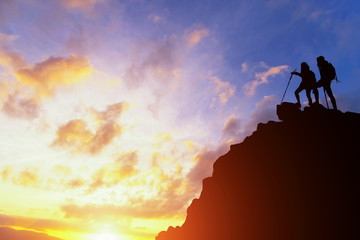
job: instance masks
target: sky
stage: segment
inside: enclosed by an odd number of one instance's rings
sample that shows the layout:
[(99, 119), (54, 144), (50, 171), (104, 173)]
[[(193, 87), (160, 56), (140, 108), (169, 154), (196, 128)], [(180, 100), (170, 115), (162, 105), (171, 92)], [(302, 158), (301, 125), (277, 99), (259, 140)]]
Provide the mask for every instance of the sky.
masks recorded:
[[(360, 41), (360, 2), (356, 0), (339, 1), (247, 0), (228, 1), (212, 0), (187, 1), (103, 0), (0, 0), (0, 236), (10, 231), (16, 239), (40, 239), (89, 240), (144, 240), (153, 239), (161, 231), (184, 222), (187, 208), (193, 199), (200, 196), (202, 179), (211, 176), (213, 162), (228, 151), (231, 144), (240, 142), (254, 131), (258, 123), (276, 119), (275, 108), (280, 103), (292, 70), (299, 69), (301, 62), (307, 62), (319, 81), (320, 77), (315, 58), (321, 55), (335, 66), (340, 83), (331, 83), (339, 110), (360, 112), (360, 51), (358, 45)], [(294, 75), (283, 101), (296, 102), (294, 92), (302, 80)], [(303, 91), (300, 95), (303, 108), (308, 103)], [(320, 88), (320, 101), (325, 106), (325, 98)]]

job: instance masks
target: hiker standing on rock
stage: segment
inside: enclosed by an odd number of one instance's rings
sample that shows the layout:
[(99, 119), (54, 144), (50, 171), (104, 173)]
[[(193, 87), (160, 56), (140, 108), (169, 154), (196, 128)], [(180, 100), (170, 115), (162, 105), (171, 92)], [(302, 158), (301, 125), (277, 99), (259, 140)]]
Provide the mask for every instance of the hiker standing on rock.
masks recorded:
[(309, 103), (310, 107), (312, 104), (311, 91), (312, 89), (315, 96), (315, 103), (319, 103), (319, 94), (316, 85), (316, 78), (314, 72), (311, 71), (308, 64), (306, 62), (302, 62), (301, 65), (301, 72), (299, 73), (295, 71), (291, 73), (299, 76), (303, 79), (302, 80), (298, 88), (294, 91), (297, 101), (297, 106), (299, 107), (301, 106), (299, 93), (303, 90), (305, 89), (306, 93)]
[[(325, 94), (325, 90), (328, 95), (331, 101), (332, 105), (335, 110), (337, 110), (336, 100), (335, 99), (332, 92), (330, 85), (331, 85), (331, 81), (336, 78), (336, 73), (335, 69), (332, 64), (325, 60), (324, 56), (319, 56), (317, 59), (317, 63), (319, 70), (321, 79), (316, 83), (316, 87), (319, 88), (319, 87), (323, 87)], [(326, 93), (325, 96), (326, 98)]]

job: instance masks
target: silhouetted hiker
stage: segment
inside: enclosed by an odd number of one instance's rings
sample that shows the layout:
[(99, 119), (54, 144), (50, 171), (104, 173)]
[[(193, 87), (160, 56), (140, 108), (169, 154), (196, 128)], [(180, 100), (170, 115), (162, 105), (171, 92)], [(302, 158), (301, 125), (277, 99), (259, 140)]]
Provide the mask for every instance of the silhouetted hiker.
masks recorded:
[(319, 70), (321, 79), (316, 83), (317, 88), (318, 87), (323, 87), (324, 91), (324, 94), (326, 90), (326, 92), (330, 98), (332, 105), (335, 110), (337, 110), (337, 108), (336, 101), (334, 97), (330, 86), (333, 79), (335, 79), (336, 75), (335, 69), (332, 64), (325, 60), (324, 56), (319, 56), (317, 59), (317, 63)]
[(301, 65), (301, 72), (299, 73), (295, 71), (291, 73), (299, 76), (303, 79), (302, 80), (299, 86), (295, 91), (295, 95), (297, 100), (297, 104), (299, 108), (301, 106), (300, 101), (299, 93), (303, 90), (305, 89), (306, 91), (306, 95), (308, 99), (310, 107), (312, 104), (311, 91), (312, 89), (315, 96), (315, 103), (319, 104), (319, 94), (316, 85), (316, 78), (314, 72), (311, 71), (308, 64), (306, 62), (302, 62)]

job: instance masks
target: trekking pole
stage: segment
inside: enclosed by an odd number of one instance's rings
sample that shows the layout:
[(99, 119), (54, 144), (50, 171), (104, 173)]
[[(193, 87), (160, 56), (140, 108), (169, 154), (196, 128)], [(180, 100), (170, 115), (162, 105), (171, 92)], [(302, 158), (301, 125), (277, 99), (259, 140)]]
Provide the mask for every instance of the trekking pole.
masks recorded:
[(324, 94), (326, 102), (327, 108), (328, 110), (329, 108), (328, 101), (327, 100), (327, 96), (324, 88)]
[[(284, 93), (280, 104), (282, 104), (283, 100), (289, 85), (293, 75), (292, 73), (291, 75), (286, 88)], [(294, 72), (297, 70), (295, 69), (293, 72)]]

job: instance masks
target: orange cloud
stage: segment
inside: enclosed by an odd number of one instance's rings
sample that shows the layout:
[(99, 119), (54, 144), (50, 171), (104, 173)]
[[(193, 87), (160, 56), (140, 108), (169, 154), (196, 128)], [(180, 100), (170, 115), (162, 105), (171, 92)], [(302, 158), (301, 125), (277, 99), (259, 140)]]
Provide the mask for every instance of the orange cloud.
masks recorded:
[[(105, 204), (104, 205), (98, 204), (89, 204), (82, 206), (72, 203), (66, 204), (61, 207), (61, 209), (65, 214), (65, 218), (91, 219), (102, 220), (115, 220), (120, 217), (129, 217), (150, 219), (153, 218), (161, 218), (179, 216), (186, 206), (188, 206), (190, 199), (192, 199), (194, 195), (194, 189), (189, 186), (188, 191), (182, 195), (170, 194), (170, 191), (160, 192), (157, 198), (147, 199), (141, 196), (128, 200), (129, 204), (125, 205)], [(181, 180), (172, 182), (168, 189), (176, 188), (181, 185)]]
[(9, 165), (8, 165), (6, 166), (5, 166), (3, 170), (0, 173), (1, 176), (4, 181), (6, 181), (11, 174), (13, 170), (13, 167)]
[(53, 146), (67, 147), (72, 149), (79, 153), (84, 153), (95, 154), (99, 153), (102, 149), (112, 142), (113, 139), (121, 133), (121, 126), (117, 122), (117, 121), (125, 107), (126, 104), (122, 103), (116, 103), (118, 104), (109, 105), (105, 111), (100, 112), (93, 109), (90, 111), (95, 118), (98, 123), (98, 128), (94, 131), (90, 130), (88, 124), (84, 120), (80, 119), (76, 119), (72, 120), (65, 124), (59, 127), (56, 133), (57, 137), (53, 142), (52, 145)]
[(92, 132), (88, 129), (86, 122), (80, 119), (70, 120), (67, 124), (59, 127), (57, 131), (57, 138), (53, 143), (53, 145), (64, 146), (71, 146), (75, 148), (83, 148), (83, 145), (89, 142), (94, 136)]
[[(41, 102), (44, 98), (53, 96), (58, 88), (76, 84), (84, 80), (92, 71), (89, 58), (73, 55), (64, 58), (60, 57), (51, 57), (42, 62), (29, 66), (21, 55), (12, 51), (4, 47), (0, 49), (0, 65), (8, 69), (13, 76), (18, 80), (18, 82), (10, 81), (4, 81), (0, 83), (1, 87), (0, 99), (4, 113), (11, 117), (31, 119), (38, 117), (41, 109)], [(13, 77), (9, 75), (8, 77)]]
[(131, 152), (126, 154), (125, 154), (116, 159), (115, 163), (110, 163), (106, 164), (101, 168), (96, 171), (92, 176), (92, 182), (89, 187), (89, 191), (91, 192), (95, 190), (100, 187), (104, 186), (109, 187), (116, 185), (122, 180), (138, 173), (139, 172), (135, 167), (138, 162), (138, 160), (136, 152)]
[(72, 179), (66, 183), (66, 186), (71, 189), (73, 189), (85, 186), (86, 185), (86, 181), (84, 179), (80, 178), (74, 178), (76, 179)]
[(38, 171), (39, 169), (35, 167), (27, 167), (26, 169), (19, 173), (19, 175), (13, 177), (12, 180), (13, 183), (18, 185), (25, 186), (37, 186), (39, 181)]
[(61, 177), (64, 176), (70, 176), (72, 174), (72, 170), (69, 167), (61, 165), (57, 165), (55, 166), (50, 170), (54, 173), (54, 174)]
[(96, 120), (101, 121), (99, 122), (115, 121), (119, 118), (123, 111), (124, 110), (128, 107), (127, 106), (125, 103), (121, 102), (120, 103), (116, 103), (114, 104), (108, 105), (105, 111), (98, 111), (93, 108), (90, 109), (90, 110), (94, 117), (95, 115)]
[(65, 7), (72, 9), (80, 9), (84, 11), (90, 11), (92, 10), (96, 3), (102, 2), (104, 0), (60, 0)]
[[(60, 208), (67, 218), (107, 220), (115, 220), (120, 217), (129, 217), (149, 219), (154, 218), (161, 218), (183, 216), (190, 201), (198, 190), (189, 180), (182, 175), (182, 168), (180, 164), (172, 171), (164, 171), (158, 163), (153, 163), (153, 169), (147, 172), (142, 172), (137, 175), (122, 181), (122, 186), (132, 188), (128, 195), (126, 203), (120, 204), (100, 204), (90, 203), (83, 205), (79, 205), (71, 201)], [(133, 152), (126, 155), (127, 160), (122, 160), (120, 166), (110, 164), (106, 165), (98, 172), (93, 176), (95, 181), (100, 174), (101, 176), (98, 182), (93, 182), (103, 186), (107, 184), (113, 184), (120, 180), (125, 174), (134, 174), (135, 156)], [(121, 172), (125, 172), (124, 174), (120, 174), (116, 169)], [(115, 164), (119, 164), (117, 161)]]
[(88, 57), (77, 56), (72, 54), (66, 58), (60, 57), (51, 57), (42, 62), (38, 63), (33, 66), (28, 66), (24, 68), (17, 71), (15, 75), (20, 82), (24, 84), (33, 88), (36, 92), (38, 98), (46, 97), (50, 97), (54, 95), (57, 88), (66, 86), (76, 84), (84, 80), (84, 78), (92, 73), (92, 68)]
[(252, 96), (255, 94), (255, 90), (259, 85), (263, 84), (268, 83), (268, 78), (279, 74), (286, 70), (288, 70), (289, 66), (285, 65), (274, 67), (268, 68), (263, 62), (262, 65), (269, 69), (268, 70), (264, 72), (257, 73), (255, 74), (256, 80), (254, 80), (250, 82), (247, 83), (244, 87), (245, 90), (247, 95)]
[(196, 46), (204, 37), (208, 36), (209, 32), (209, 30), (205, 28), (203, 28), (199, 29), (189, 30), (185, 31), (185, 35), (184, 37), (188, 47), (190, 48)]

